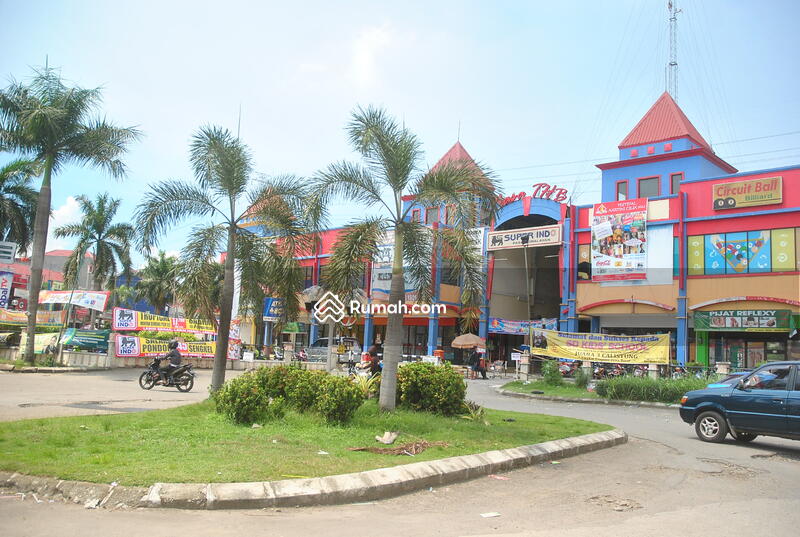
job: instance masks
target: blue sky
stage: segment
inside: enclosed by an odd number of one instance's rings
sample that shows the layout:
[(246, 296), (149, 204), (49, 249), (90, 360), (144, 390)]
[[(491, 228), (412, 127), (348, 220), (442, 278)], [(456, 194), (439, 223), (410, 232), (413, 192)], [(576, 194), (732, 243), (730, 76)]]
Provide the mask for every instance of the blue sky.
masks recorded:
[[(148, 182), (171, 178), (190, 178), (187, 158), (189, 137), (201, 124), (217, 124), (235, 131), (241, 105), (241, 138), (252, 148), (258, 173), (308, 175), (334, 161), (353, 158), (343, 130), (352, 109), (358, 105), (380, 104), (403, 121), (423, 141), (427, 165), (432, 165), (455, 141), (461, 123), (461, 142), (473, 157), (495, 170), (506, 192), (518, 192), (541, 180), (569, 188), (579, 203), (599, 201), (599, 171), (592, 164), (615, 159), (616, 147), (664, 89), (664, 68), (668, 55), (666, 0), (523, 2), (267, 2), (0, 1), (0, 80), (24, 79), (49, 56), (50, 65), (60, 67), (64, 78), (84, 87), (104, 87), (104, 114), (119, 125), (137, 125), (146, 135), (127, 155), (128, 179), (117, 183), (94, 169), (71, 167), (55, 178), (53, 194), (54, 226), (78, 217), (72, 195), (108, 192), (122, 199), (120, 218), (129, 220)], [(719, 154), (743, 171), (800, 163), (800, 134), (772, 136), (800, 130), (800, 101), (798, 64), (800, 3), (792, 0), (755, 2), (679, 1), (678, 103)], [(361, 209), (341, 202), (332, 209), (332, 223), (341, 225), (363, 213)], [(186, 223), (161, 240), (163, 250), (178, 251), (192, 223)], [(72, 246), (68, 241), (51, 241), (49, 248)]]

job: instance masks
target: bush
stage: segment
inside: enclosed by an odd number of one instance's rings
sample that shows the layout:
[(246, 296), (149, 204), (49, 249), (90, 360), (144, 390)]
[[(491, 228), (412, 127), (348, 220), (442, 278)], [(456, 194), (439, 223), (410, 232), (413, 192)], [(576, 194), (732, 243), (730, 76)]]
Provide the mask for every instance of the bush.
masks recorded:
[(276, 367), (261, 367), (256, 370), (255, 373), (259, 383), (267, 396), (273, 398), (281, 397), (285, 399), (288, 398), (287, 389), (290, 379), (291, 368), (284, 366)]
[(330, 375), (321, 371), (313, 371), (289, 368), (287, 374), (285, 391), (289, 403), (300, 411), (306, 411), (314, 407), (322, 388), (323, 381)]
[(596, 383), (595, 390), (596, 394), (601, 397), (607, 397), (608, 393), (608, 388), (606, 382), (608, 381), (600, 381)]
[[(682, 395), (688, 391), (703, 389), (712, 379), (699, 379), (692, 377), (687, 377), (675, 379), (655, 379), (647, 377), (635, 377), (625, 376), (606, 380), (598, 383), (596, 391), (599, 396), (620, 400), (643, 401), (670, 403), (675, 403), (679, 401)], [(604, 389), (601, 394), (601, 385)]]
[(559, 369), (559, 362), (556, 360), (544, 360), (542, 364), (542, 376), (545, 384), (552, 386), (559, 386), (563, 383), (563, 379)]
[(375, 374), (369, 377), (361, 375), (354, 376), (351, 380), (359, 389), (365, 399), (368, 399), (379, 392), (380, 386), (380, 374)]
[(169, 341), (173, 339), (180, 338), (187, 342), (199, 341), (200, 339), (193, 333), (174, 332), (156, 331), (140, 331), (137, 335), (140, 337), (154, 339), (165, 340)]
[(242, 424), (250, 424), (268, 415), (269, 411), (270, 401), (261, 386), (256, 375), (252, 372), (248, 372), (224, 384), (218, 391), (213, 394), (213, 398), (217, 412), (223, 414), (235, 423)]
[(325, 375), (313, 408), (322, 415), (326, 422), (333, 424), (344, 424), (351, 420), (356, 411), (364, 401), (361, 391), (357, 386), (344, 377)]
[(587, 388), (588, 385), (591, 378), (589, 373), (583, 368), (579, 367), (575, 374), (575, 385), (580, 388)]
[(448, 364), (440, 366), (419, 362), (415, 362), (404, 366), (397, 371), (397, 385), (400, 404), (415, 411), (427, 411), (450, 416), (460, 414), (464, 408), (466, 388), (463, 378)]

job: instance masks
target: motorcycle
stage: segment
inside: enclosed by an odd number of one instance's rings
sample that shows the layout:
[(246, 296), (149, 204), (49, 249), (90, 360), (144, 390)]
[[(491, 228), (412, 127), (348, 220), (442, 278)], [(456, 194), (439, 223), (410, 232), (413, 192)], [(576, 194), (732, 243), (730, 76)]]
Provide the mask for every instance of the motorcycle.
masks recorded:
[(646, 365), (637, 365), (635, 368), (633, 373), (634, 377), (646, 377), (648, 374), (648, 369)]
[(563, 377), (574, 377), (578, 369), (579, 369), (577, 360), (569, 363), (564, 363), (562, 362), (559, 366), (559, 371)]
[(182, 392), (189, 392), (193, 387), (196, 374), (193, 370), (192, 364), (183, 365), (174, 370), (171, 374), (167, 376), (166, 380), (162, 380), (162, 378), (159, 366), (161, 359), (156, 357), (144, 372), (142, 372), (139, 378), (139, 384), (142, 389), (149, 390), (158, 385), (162, 385), (168, 387), (175, 387)]
[(607, 377), (607, 370), (605, 366), (604, 366), (599, 365), (594, 367), (593, 374), (593, 378), (596, 379), (603, 379)]
[(608, 371), (608, 376), (612, 378), (624, 376), (627, 373), (624, 367), (620, 364), (614, 364), (613, 368)]

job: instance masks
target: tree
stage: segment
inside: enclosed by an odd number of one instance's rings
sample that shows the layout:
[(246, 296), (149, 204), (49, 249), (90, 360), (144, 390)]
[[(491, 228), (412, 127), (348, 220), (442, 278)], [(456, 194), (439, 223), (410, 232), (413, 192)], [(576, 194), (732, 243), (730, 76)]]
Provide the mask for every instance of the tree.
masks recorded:
[(27, 337), (24, 359), (32, 363), (34, 359), (33, 348), (39, 297), (51, 206), (51, 178), (70, 163), (98, 166), (117, 179), (125, 176), (125, 166), (120, 157), (126, 152), (128, 145), (140, 136), (135, 128), (119, 128), (103, 119), (93, 117), (101, 101), (101, 90), (66, 86), (57, 71), (47, 67), (36, 72), (28, 85), (15, 82), (0, 92), (0, 150), (20, 153), (34, 158), (42, 164), (42, 178), (35, 215), (29, 286)]
[(178, 299), (182, 305), (187, 316), (200, 318), (211, 321), (215, 327), (219, 327), (215, 316), (221, 300), (224, 277), (224, 264), (219, 263), (212, 259), (191, 259), (180, 263), (178, 270), (181, 276), (176, 290)]
[(135, 285), (138, 295), (148, 301), (154, 308), (156, 315), (162, 315), (168, 303), (173, 301), (178, 282), (178, 259), (166, 255), (164, 251), (159, 251), (157, 257), (148, 257), (146, 265), (139, 273), (140, 281)]
[[(183, 262), (209, 262), (222, 251), (226, 252), (214, 365), (211, 388), (214, 392), (224, 384), (236, 270), (246, 271), (248, 265), (266, 252), (274, 256), (279, 250), (277, 245), (295, 245), (307, 240), (302, 234), (308, 229), (301, 212), (307, 189), (299, 180), (291, 177), (257, 181), (252, 176), (252, 164), (249, 149), (227, 130), (210, 126), (201, 128), (193, 137), (190, 148), (190, 160), (196, 184), (176, 180), (159, 182), (151, 187), (136, 210), (138, 226), (141, 231), (141, 248), (147, 251), (169, 227), (187, 218), (207, 218), (206, 222), (194, 227), (181, 255)], [(275, 241), (275, 245), (253, 233), (244, 224), (258, 222)]]
[[(379, 241), (387, 229), (395, 240), (389, 304), (405, 303), (406, 278), (417, 291), (417, 302), (429, 302), (432, 298), (431, 263), (435, 249), (442, 249), (449, 259), (451, 269), (457, 271), (461, 277), (462, 328), (472, 328), (479, 317), (485, 286), (481, 255), (470, 238), (469, 229), (484, 220), (493, 218), (497, 210), (498, 187), (489, 172), (473, 162), (452, 162), (427, 171), (420, 170), (421, 147), (416, 137), (382, 110), (371, 107), (355, 111), (347, 128), (351, 145), (364, 159), (364, 165), (343, 162), (335, 163), (317, 174), (311, 187), (313, 195), (309, 210), (321, 214), (334, 197), (344, 198), (362, 208), (377, 207), (385, 214), (348, 225), (337, 239), (328, 269), (327, 282), (329, 288), (344, 291), (354, 288), (367, 263), (373, 260)], [(402, 312), (389, 313), (384, 352), (379, 406), (384, 410), (393, 410), (395, 406), (397, 368), (402, 352)], [(403, 210), (403, 194), (411, 194), (421, 206), (450, 206), (455, 223), (453, 227), (430, 228), (409, 219), (410, 206)]]
[(17, 159), (6, 164), (0, 168), (0, 240), (18, 243), (20, 252), (26, 252), (32, 239), (35, 213), (38, 194), (30, 185), (33, 178), (39, 174), (39, 169), (34, 161), (23, 159)]
[(114, 306), (131, 308), (139, 299), (137, 290), (133, 285), (124, 284), (114, 288)]

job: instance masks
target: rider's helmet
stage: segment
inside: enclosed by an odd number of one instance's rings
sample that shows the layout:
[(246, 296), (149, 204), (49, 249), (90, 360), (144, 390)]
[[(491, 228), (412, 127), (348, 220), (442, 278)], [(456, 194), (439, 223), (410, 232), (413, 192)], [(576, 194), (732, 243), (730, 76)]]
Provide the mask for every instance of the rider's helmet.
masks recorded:
[(171, 350), (177, 349), (179, 345), (177, 340), (171, 340), (168, 345), (168, 349)]

